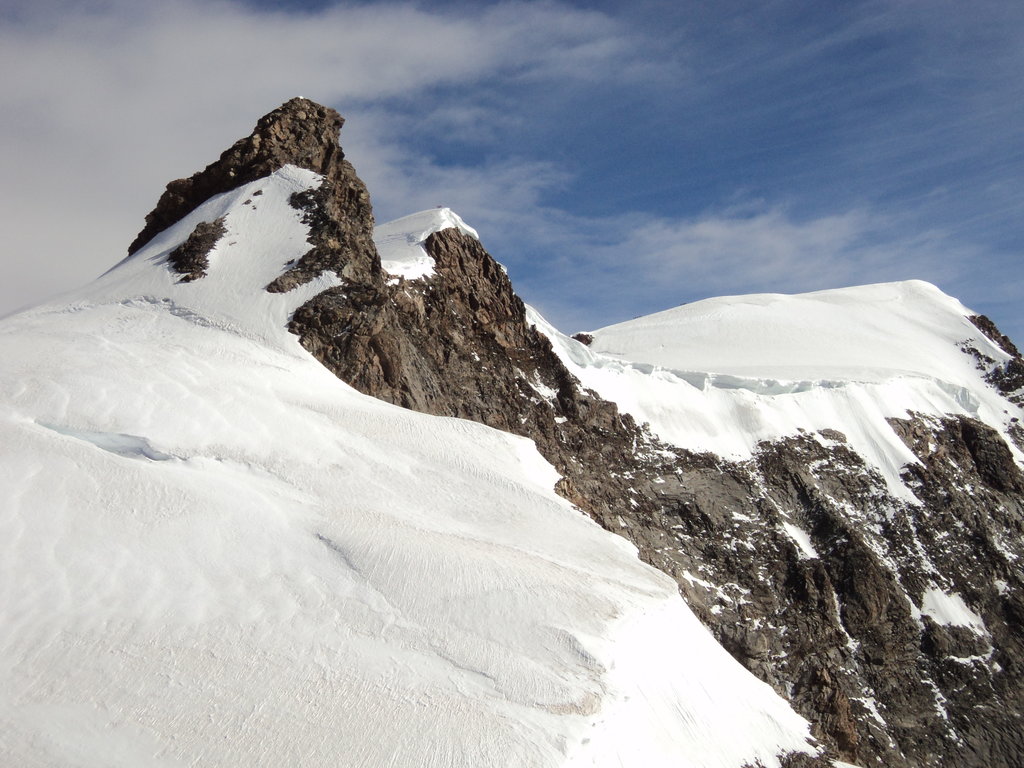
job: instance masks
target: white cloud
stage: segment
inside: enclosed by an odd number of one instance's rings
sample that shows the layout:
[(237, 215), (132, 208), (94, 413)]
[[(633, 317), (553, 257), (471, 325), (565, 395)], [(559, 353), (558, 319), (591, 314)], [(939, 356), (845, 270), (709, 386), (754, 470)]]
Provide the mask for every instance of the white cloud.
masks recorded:
[(677, 219), (629, 216), (591, 221), (575, 220), (554, 226), (568, 228), (561, 236), (541, 226), (537, 231), (557, 241), (563, 257), (552, 271), (557, 277), (527, 286), (526, 299), (537, 303), (555, 324), (568, 329), (593, 328), (630, 318), (639, 304), (649, 312), (708, 297), (732, 293), (801, 292), (862, 283), (924, 278), (943, 287), (961, 276), (974, 251), (939, 230), (918, 231), (912, 221), (867, 209), (798, 220), (784, 208), (757, 206)]
[[(583, 78), (614, 75), (616, 62), (628, 62), (628, 35), (607, 16), (557, 3), (511, 3), (489, 6), (476, 13), (438, 13), (407, 3), (340, 5), (304, 14), (259, 11), (229, 2), (134, 2), (115, 0), (105, 3), (45, 3), (5, 9), (12, 20), (0, 27), (0, 67), (6, 74), (0, 86), (0, 197), (8, 224), (3, 247), (7, 278), (0, 290), (0, 312), (88, 280), (119, 259), (167, 181), (202, 168), (235, 139), (248, 133), (257, 118), (294, 94), (339, 106), (347, 116), (374, 103), (378, 126), (387, 122), (387, 99), (416, 102), (438, 87), (461, 88), (460, 105), (434, 114), (464, 133), (487, 131), (486, 121), (504, 119), (498, 110), (470, 107), (472, 92), (496, 78)], [(396, 201), (445, 198), (472, 202), (497, 189), (505, 190), (490, 205), (527, 198), (558, 175), (542, 162), (441, 170), (427, 161), (372, 141), (358, 152), (382, 185), (392, 185)], [(413, 192), (413, 183), (430, 184), (430, 191)]]

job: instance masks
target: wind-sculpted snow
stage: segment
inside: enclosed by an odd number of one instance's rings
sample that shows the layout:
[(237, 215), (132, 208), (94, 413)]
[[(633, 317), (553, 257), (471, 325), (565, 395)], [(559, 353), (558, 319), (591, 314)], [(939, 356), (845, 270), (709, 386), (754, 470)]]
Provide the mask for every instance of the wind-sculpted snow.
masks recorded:
[(155, 450), (147, 439), (139, 436), (104, 432), (95, 432), (72, 429), (43, 423), (39, 424), (60, 434), (79, 439), (119, 456), (157, 461), (172, 460), (174, 456)]
[[(305, 248), (305, 232), (287, 196), (317, 180), (306, 172), (286, 170), (209, 201), (75, 298), (8, 318), (0, 329), (0, 647), (0, 750), (5, 764), (32, 766), (461, 766), (778, 765), (777, 753), (807, 749), (808, 724), (724, 652), (683, 604), (672, 581), (639, 561), (632, 545), (602, 530), (552, 491), (558, 476), (529, 441), (470, 422), (413, 413), (358, 394), (305, 353), (284, 327), (291, 308), (317, 286), (271, 295), (263, 287)], [(203, 220), (222, 217), (228, 232), (210, 253), (208, 273), (180, 284), (164, 257)]]
[(723, 297), (703, 300), (590, 332), (593, 336), (592, 350), (624, 359), (655, 364), (662, 367), (785, 379), (834, 379), (858, 381), (884, 381), (896, 375), (916, 374), (948, 379), (952, 372), (970, 370), (972, 361), (961, 354), (957, 344), (966, 339), (976, 340), (981, 349), (1002, 362), (1009, 356), (966, 319), (973, 314), (958, 301), (922, 280), (835, 289), (795, 295), (769, 294)]

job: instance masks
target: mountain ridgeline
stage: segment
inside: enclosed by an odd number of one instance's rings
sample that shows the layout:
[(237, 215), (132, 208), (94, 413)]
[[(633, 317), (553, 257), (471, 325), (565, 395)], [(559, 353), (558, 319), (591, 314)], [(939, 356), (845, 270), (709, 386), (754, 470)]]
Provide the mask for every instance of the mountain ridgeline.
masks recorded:
[[(340, 280), (297, 308), (288, 325), (304, 348), (342, 380), (365, 394), (423, 413), (471, 420), (532, 439), (561, 476), (556, 491), (607, 529), (632, 541), (642, 559), (675, 579), (684, 598), (722, 645), (752, 673), (770, 685), (812, 724), (814, 734), (833, 758), (864, 766), (966, 766), (1011, 768), (1024, 764), (1024, 477), (1007, 440), (1024, 437), (1015, 420), (1004, 430), (969, 415), (913, 413), (887, 418), (892, 431), (918, 460), (904, 465), (899, 478), (910, 493), (899, 496), (838, 428), (806, 430), (759, 444), (750, 458), (738, 460), (672, 445), (610, 400), (583, 386), (517, 295), (505, 271), (475, 238), (455, 228), (433, 232), (422, 245), (435, 264), (432, 273), (408, 280), (385, 272), (376, 247), (369, 195), (337, 143), (342, 120), (334, 110), (295, 98), (260, 120), (254, 132), (192, 178), (172, 182), (131, 248), (133, 252), (209, 198), (291, 164), (324, 176), (320, 186), (291, 199), (310, 229), (308, 251), (265, 289), (285, 293), (329, 271)], [(1011, 357), (1003, 364), (966, 344), (988, 384), (1006, 398), (1008, 414), (1020, 404), (1024, 365), (1018, 350), (984, 317), (971, 322)], [(203, 280), (205, 255), (225, 232), (215, 221), (203, 222), (167, 266), (187, 281)], [(938, 621), (930, 603), (946, 598), (978, 621)], [(807, 533), (806, 543), (793, 539), (793, 525)]]

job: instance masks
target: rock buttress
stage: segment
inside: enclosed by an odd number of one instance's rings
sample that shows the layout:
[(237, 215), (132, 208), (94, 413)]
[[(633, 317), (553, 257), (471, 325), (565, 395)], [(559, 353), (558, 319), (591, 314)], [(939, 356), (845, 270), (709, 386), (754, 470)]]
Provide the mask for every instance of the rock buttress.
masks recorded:
[[(373, 220), (368, 193), (341, 149), (338, 136), (344, 121), (336, 111), (306, 99), (294, 98), (260, 119), (250, 135), (237, 141), (213, 163), (189, 177), (170, 182), (155, 208), (146, 216), (146, 224), (129, 248), (129, 254), (134, 253), (160, 232), (175, 223), (210, 198), (271, 174), (288, 164), (310, 170), (324, 177), (323, 185), (292, 202), (309, 216), (318, 215), (323, 219), (312, 223), (316, 238), (311, 251), (285, 276), (274, 282), (274, 290), (283, 291), (314, 278), (324, 269), (355, 274), (366, 281), (379, 272), (379, 260), (372, 242)], [(310, 196), (319, 198), (315, 206), (310, 200)]]

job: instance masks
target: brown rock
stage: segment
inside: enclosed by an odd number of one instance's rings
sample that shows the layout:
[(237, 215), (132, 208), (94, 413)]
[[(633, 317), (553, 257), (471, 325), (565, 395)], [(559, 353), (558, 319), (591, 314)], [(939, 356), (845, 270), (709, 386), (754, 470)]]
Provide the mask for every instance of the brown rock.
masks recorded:
[(182, 275), (179, 282), (190, 282), (205, 276), (209, 265), (208, 255), (220, 239), (225, 235), (226, 231), (223, 217), (211, 222), (200, 222), (186, 240), (168, 255), (168, 263), (174, 271)]

